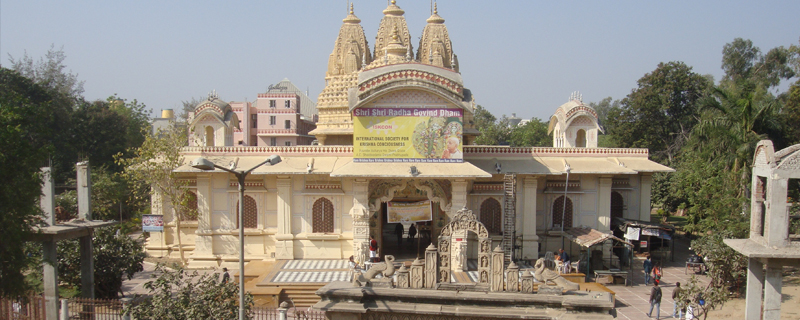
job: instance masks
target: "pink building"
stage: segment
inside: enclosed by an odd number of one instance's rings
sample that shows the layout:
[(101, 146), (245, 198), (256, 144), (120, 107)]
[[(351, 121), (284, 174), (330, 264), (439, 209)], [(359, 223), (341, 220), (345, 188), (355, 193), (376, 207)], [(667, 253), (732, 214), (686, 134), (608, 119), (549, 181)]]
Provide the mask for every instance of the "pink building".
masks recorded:
[[(307, 133), (316, 128), (316, 104), (303, 92), (291, 83), (287, 78), (277, 84), (270, 85), (267, 92), (258, 94), (256, 102), (232, 102), (226, 103), (213, 97), (199, 104), (193, 117), (190, 121), (194, 139), (190, 138), (190, 146), (229, 145), (256, 146), (281, 146), (310, 145), (315, 138)], [(220, 114), (214, 116), (198, 117), (203, 110), (210, 109), (205, 105), (214, 106), (213, 110)], [(216, 139), (210, 138), (215, 134), (197, 130), (198, 125), (204, 128), (210, 132), (219, 133), (220, 137)], [(214, 139), (221, 143), (213, 143)]]

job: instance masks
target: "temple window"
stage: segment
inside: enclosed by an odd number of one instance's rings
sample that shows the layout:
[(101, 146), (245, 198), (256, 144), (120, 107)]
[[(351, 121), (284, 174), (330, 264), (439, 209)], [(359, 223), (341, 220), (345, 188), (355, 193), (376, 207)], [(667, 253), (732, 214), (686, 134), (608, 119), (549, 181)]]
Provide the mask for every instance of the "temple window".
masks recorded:
[(198, 211), (197, 213), (198, 206), (197, 194), (191, 191), (187, 191), (185, 195), (185, 207), (181, 211), (180, 219), (183, 221), (197, 221)]
[(269, 107), (272, 108), (276, 108), (276, 104), (275, 100), (269, 100)]
[(213, 146), (215, 145), (214, 136), (214, 131), (213, 127), (209, 126), (208, 125), (205, 129), (206, 133), (206, 146)]
[(276, 125), (276, 116), (270, 116), (270, 125)]
[(484, 200), (480, 207), (480, 221), (487, 229), (490, 234), (500, 234), (502, 231), (502, 225), (501, 221), (502, 215), (501, 205), (500, 205), (499, 201), (493, 198)]
[[(244, 213), (243, 220), (244, 228), (257, 228), (257, 208), (256, 201), (251, 197), (246, 195), (244, 198)], [(239, 218), (239, 204), (237, 200), (237, 205), (236, 210), (237, 214), (236, 219), (237, 228), (238, 228)]]
[(334, 229), (334, 208), (332, 202), (326, 198), (321, 198), (316, 200), (312, 209), (312, 233), (333, 233)]
[(290, 141), (285, 141), (285, 146), (291, 146), (292, 144), (292, 142)]
[(586, 131), (583, 129), (579, 129), (577, 132), (576, 143), (575, 147), (581, 148), (585, 148), (586, 146)]
[(285, 120), (285, 129), (291, 129), (291, 120)]
[(291, 104), (290, 100), (286, 100), (284, 104), (285, 104), (285, 108), (291, 108)]
[(552, 227), (556, 228), (560, 228), (562, 225), (562, 213), (565, 221), (563, 226), (565, 229), (573, 227), (573, 207), (572, 200), (566, 197), (566, 207), (564, 202), (565, 196), (560, 196), (553, 202), (552, 209), (552, 220), (553, 222)]
[(611, 200), (610, 215), (612, 219), (616, 217), (620, 218), (624, 218), (624, 200), (622, 195), (619, 192), (613, 191), (611, 193)]
[(270, 146), (276, 146), (277, 144), (277, 138), (275, 137), (271, 137), (270, 140)]

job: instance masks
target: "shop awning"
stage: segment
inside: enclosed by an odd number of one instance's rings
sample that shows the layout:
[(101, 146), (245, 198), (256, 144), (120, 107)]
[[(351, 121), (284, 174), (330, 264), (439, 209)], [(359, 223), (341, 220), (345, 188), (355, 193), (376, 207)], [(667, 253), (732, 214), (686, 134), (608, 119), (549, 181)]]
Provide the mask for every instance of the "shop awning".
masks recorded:
[[(380, 163), (354, 162), (350, 161), (342, 166), (337, 168), (331, 173), (331, 177), (358, 177), (381, 178), (489, 178), (493, 175), (485, 171), (468, 162), (458, 163), (416, 163), (394, 162)], [(416, 168), (416, 174), (412, 174), (411, 166)]]
[(604, 233), (592, 228), (586, 227), (576, 227), (565, 231), (565, 237), (583, 247), (589, 248), (590, 247), (610, 239), (616, 240), (630, 246), (634, 246), (629, 242), (619, 238), (610, 233)]

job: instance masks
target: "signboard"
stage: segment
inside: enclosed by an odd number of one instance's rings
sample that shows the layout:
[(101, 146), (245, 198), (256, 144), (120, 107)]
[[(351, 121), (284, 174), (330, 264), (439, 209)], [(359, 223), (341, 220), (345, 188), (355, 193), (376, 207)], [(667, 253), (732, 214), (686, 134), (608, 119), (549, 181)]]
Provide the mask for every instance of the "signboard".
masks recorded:
[(146, 214), (142, 216), (142, 231), (149, 232), (163, 232), (164, 223), (163, 220), (163, 215), (150, 215)]
[(410, 203), (406, 202), (387, 202), (387, 209), (388, 223), (411, 222), (428, 221), (432, 221), (432, 209), (430, 200), (415, 202)]
[(354, 126), (354, 162), (463, 162), (463, 147), (462, 143), (463, 121), (463, 113), (461, 109), (435, 108), (390, 108), (361, 108), (353, 110)]
[(640, 241), (640, 248), (647, 248), (648, 246), (648, 241)]

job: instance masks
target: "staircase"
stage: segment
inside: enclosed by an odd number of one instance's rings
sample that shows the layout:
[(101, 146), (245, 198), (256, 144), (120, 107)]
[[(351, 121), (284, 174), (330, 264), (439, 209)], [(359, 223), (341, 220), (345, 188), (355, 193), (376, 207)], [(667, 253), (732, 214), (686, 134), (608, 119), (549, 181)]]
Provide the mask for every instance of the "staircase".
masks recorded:
[(285, 284), (281, 285), (282, 290), (280, 297), (280, 301), (293, 301), (297, 308), (306, 308), (312, 306), (320, 301), (320, 297), (315, 294), (317, 290), (324, 286), (324, 284)]
[(505, 174), (504, 179), (504, 217), (503, 226), (502, 247), (504, 251), (504, 266), (507, 267), (512, 260), (515, 238), (514, 240), (516, 216), (515, 212), (516, 206), (516, 179), (515, 174)]

